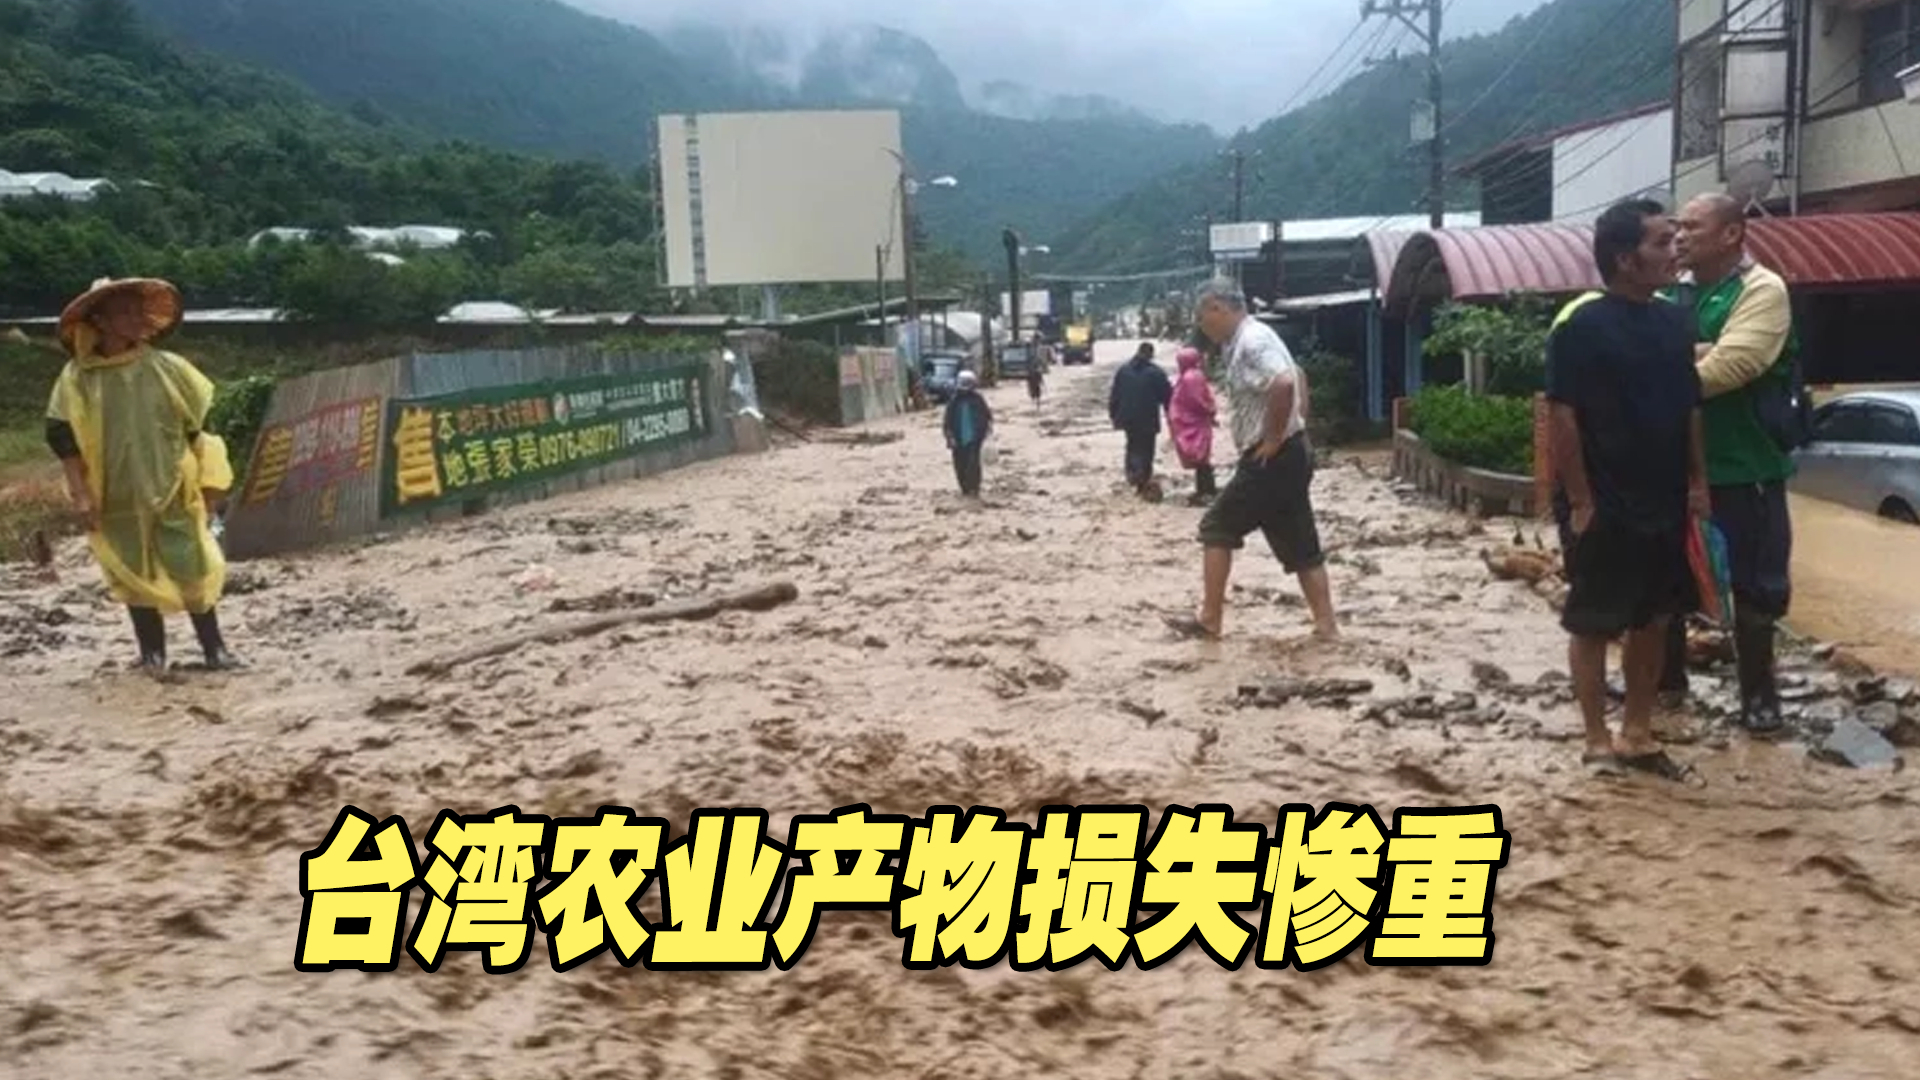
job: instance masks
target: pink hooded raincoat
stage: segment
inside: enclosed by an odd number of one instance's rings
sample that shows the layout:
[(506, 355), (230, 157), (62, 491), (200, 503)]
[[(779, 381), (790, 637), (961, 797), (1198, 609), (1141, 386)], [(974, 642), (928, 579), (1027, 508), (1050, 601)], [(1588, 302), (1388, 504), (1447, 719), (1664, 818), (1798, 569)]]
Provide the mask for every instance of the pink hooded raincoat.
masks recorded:
[(1177, 355), (1179, 373), (1169, 407), (1169, 418), (1176, 451), (1183, 467), (1192, 468), (1211, 463), (1212, 439), (1217, 410), (1214, 395), (1202, 366), (1202, 356), (1198, 350), (1190, 347), (1181, 350)]

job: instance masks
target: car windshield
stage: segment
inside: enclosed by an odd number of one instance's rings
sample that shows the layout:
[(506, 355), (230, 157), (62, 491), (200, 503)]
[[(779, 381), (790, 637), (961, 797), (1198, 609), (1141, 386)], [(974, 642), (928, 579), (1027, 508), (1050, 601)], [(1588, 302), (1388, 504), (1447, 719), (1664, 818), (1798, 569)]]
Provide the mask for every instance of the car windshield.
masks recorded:
[(956, 376), (960, 365), (956, 358), (934, 358), (930, 362), (932, 376), (939, 378), (952, 378)]

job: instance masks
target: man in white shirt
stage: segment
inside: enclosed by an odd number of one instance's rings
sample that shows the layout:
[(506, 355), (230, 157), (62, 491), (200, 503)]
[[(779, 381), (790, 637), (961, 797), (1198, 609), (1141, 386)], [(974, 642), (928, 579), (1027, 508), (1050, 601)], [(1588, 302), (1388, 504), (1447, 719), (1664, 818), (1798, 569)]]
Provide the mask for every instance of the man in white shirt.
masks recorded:
[(1203, 607), (1198, 617), (1174, 621), (1174, 628), (1194, 636), (1217, 638), (1222, 630), (1225, 598), (1234, 554), (1252, 531), (1260, 531), (1284, 568), (1298, 578), (1314, 619), (1316, 636), (1329, 641), (1339, 636), (1325, 562), (1310, 497), (1315, 457), (1306, 435), (1307, 387), (1285, 344), (1272, 329), (1250, 317), (1244, 296), (1230, 283), (1214, 283), (1202, 289), (1195, 312), (1202, 331), (1223, 349), (1231, 430), (1241, 456), (1234, 474), (1202, 519), (1198, 535), (1205, 549)]

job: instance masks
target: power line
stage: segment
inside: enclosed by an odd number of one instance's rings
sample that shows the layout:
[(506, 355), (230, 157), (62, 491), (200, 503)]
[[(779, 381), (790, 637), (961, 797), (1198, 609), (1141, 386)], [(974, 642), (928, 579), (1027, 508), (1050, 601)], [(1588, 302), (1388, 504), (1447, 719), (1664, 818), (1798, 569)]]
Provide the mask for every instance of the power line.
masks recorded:
[(1284, 117), (1297, 104), (1306, 98), (1315, 81), (1331, 66), (1333, 62), (1359, 35), (1368, 24), (1364, 16), (1351, 27), (1346, 36), (1284, 104), (1275, 113), (1275, 117)]
[(1542, 41), (1555, 22), (1556, 17), (1572, 5), (1564, 4), (1558, 6), (1550, 6), (1542, 15), (1540, 24), (1535, 33), (1523, 46), (1508, 65), (1473, 102), (1447, 122), (1442, 131), (1452, 130), (1467, 118), (1511, 77), (1536, 46)]
[[(1543, 174), (1552, 175), (1556, 155), (1550, 154), (1481, 186), (1483, 195), (1508, 192), (1531, 182)], [(1597, 127), (1570, 137), (1563, 151), (1569, 153), (1581, 150), (1609, 134), (1608, 126)], [(1704, 66), (1693, 72), (1681, 85), (1675, 95), (1676, 101), (1684, 101), (1687, 94), (1717, 69)], [(1743, 0), (1708, 29), (1709, 34), (1759, 0)], [(1580, 176), (1622, 148), (1631, 136), (1630, 131), (1614, 143), (1610, 150), (1581, 170)], [(1642, 68), (1633, 78), (1634, 84), (1652, 76), (1664, 62), (1664, 58)], [(1785, 0), (1771, 0), (1768, 8), (1761, 15), (1780, 9)], [(1552, 190), (1562, 190), (1559, 185)]]

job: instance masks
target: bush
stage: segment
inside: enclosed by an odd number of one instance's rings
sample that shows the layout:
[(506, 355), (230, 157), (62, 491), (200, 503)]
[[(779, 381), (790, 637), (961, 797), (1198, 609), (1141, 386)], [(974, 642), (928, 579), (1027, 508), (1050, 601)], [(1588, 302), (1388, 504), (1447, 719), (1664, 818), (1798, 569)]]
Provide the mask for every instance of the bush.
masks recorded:
[(227, 442), (236, 491), (243, 486), (251, 453), (271, 402), (276, 380), (265, 375), (250, 375), (218, 384), (214, 401), (207, 418), (206, 429)]
[(1311, 342), (1297, 361), (1307, 380), (1309, 392), (1309, 435), (1316, 445), (1333, 446), (1368, 437), (1373, 427), (1364, 417), (1363, 377), (1359, 364), (1348, 357), (1319, 348)]
[(813, 341), (780, 340), (769, 347), (752, 351), (751, 359), (758, 397), (766, 408), (788, 413), (812, 422), (838, 425), (841, 419), (841, 408), (838, 355), (832, 347)]
[(1446, 304), (1436, 314), (1434, 332), (1425, 340), (1424, 351), (1429, 358), (1460, 357), (1472, 352), (1486, 359), (1488, 395), (1525, 397), (1544, 389), (1546, 348), (1553, 313), (1542, 298), (1529, 296), (1516, 299), (1507, 308)]
[(1516, 475), (1531, 475), (1533, 467), (1533, 407), (1531, 398), (1472, 395), (1461, 385), (1423, 389), (1410, 403), (1409, 427), (1439, 456), (1463, 466)]

